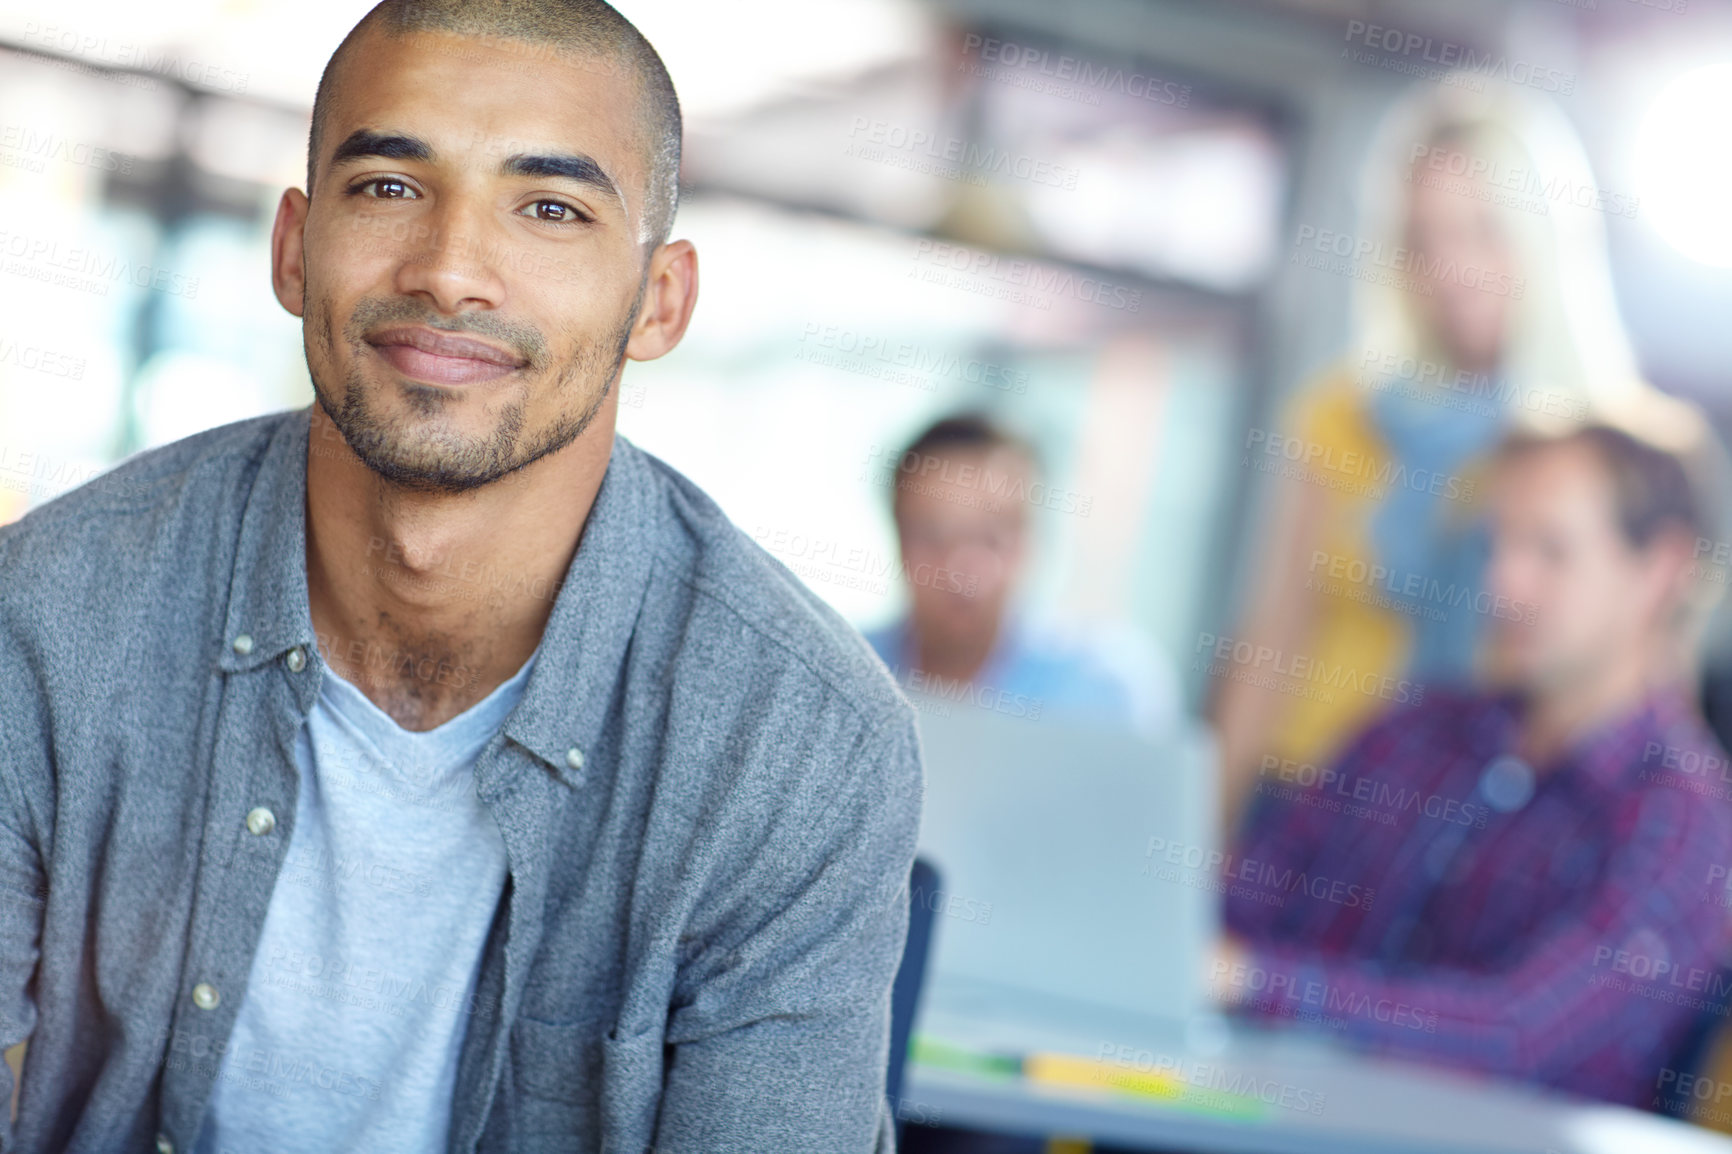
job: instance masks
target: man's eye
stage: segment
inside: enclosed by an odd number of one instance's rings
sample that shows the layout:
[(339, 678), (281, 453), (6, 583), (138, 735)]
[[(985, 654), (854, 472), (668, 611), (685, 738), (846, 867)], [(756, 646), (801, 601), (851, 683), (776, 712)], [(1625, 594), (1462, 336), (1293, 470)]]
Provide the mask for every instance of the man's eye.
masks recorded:
[(404, 181), (388, 178), (375, 178), (354, 186), (350, 192), (366, 194), (368, 189), (375, 190), (370, 194), (373, 199), (407, 199), (415, 194)]
[(562, 202), (549, 200), (539, 200), (527, 206), (525, 212), (542, 221), (553, 223), (575, 223), (586, 219), (573, 207)]

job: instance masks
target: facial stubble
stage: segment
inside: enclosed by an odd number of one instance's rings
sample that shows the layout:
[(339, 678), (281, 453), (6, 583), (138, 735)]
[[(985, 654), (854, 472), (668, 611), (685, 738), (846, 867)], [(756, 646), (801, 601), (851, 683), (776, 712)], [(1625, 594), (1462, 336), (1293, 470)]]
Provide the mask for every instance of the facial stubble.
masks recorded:
[[(548, 343), (536, 327), (486, 314), (465, 314), (457, 321), (434, 314), (411, 297), (361, 299), (343, 330), (352, 360), (340, 397), (319, 380), (310, 343), (315, 332), (328, 355), (335, 345), (329, 298), (318, 299), (315, 322), (304, 327), (304, 347), (317, 401), (360, 460), (376, 475), (406, 490), (460, 494), (491, 484), (572, 443), (592, 425), (620, 373), (632, 328), (647, 288), (646, 274), (630, 306), (606, 335), (583, 341), (547, 385), (556, 398), (581, 390), (593, 394), (579, 411), (564, 410), (548, 428), (527, 431), (528, 394), (549, 369)], [(474, 335), (496, 341), (526, 357), (527, 364), (517, 372), (524, 384), (515, 397), (500, 404), (492, 431), (480, 437), (454, 435), (448, 430), (427, 427), (462, 399), (452, 391), (397, 377), (382, 386), (368, 382), (363, 365), (374, 353), (363, 334), (393, 323), (418, 324), (441, 331)], [(380, 412), (374, 398), (382, 389), (394, 389), (410, 411), (407, 417), (390, 418)]]

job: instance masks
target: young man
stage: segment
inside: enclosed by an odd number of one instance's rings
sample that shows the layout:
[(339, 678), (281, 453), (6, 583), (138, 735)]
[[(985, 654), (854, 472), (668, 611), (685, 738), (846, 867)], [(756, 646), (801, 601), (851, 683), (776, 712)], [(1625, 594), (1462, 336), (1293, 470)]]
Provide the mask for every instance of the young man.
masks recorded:
[[(1222, 1000), (1277, 1019), (1328, 1021), (1345, 1037), (1391, 1053), (1449, 1063), (1642, 1107), (1689, 1050), (1696, 1024), (1726, 1005), (1732, 982), (1720, 886), (1732, 857), (1732, 805), (1726, 800), (1727, 758), (1697, 716), (1677, 658), (1700, 592), (1692, 564), (1699, 542), (1719, 537), (1681, 457), (1616, 427), (1595, 424), (1558, 439), (1514, 439), (1494, 461), (1491, 488), (1493, 551), (1483, 603), (1490, 611), (1485, 693), (1435, 696), (1382, 718), (1328, 768), (1265, 763), (1249, 826), (1227, 867), (1226, 923), (1232, 934), (1212, 970)], [(1496, 613), (1496, 605), (1533, 607), (1531, 613)]]
[(1175, 724), (1180, 708), (1176, 675), (1142, 646), (1109, 657), (1077, 639), (1054, 636), (1023, 617), (1014, 602), (1030, 560), (1030, 511), (1046, 491), (1030, 446), (983, 416), (968, 414), (945, 417), (928, 426), (896, 457), (892, 467), (892, 508), (910, 604), (906, 615), (865, 635), (902, 684), (944, 697), (966, 696), (981, 707), (1028, 720), (1062, 715), (1157, 735)]
[(679, 161), (679, 109), (661, 61), (631, 26), (600, 0), (387, 0), (360, 23), (334, 54), (316, 95), (307, 191), (283, 194), (273, 236), (273, 284), (283, 307), (302, 318), (316, 406), (213, 430), (142, 456), (0, 531), (0, 1045), (29, 1036), (16, 1128), (0, 1131), (1, 1151), (693, 1151), (887, 1151), (892, 1132), (883, 1094), (890, 985), (900, 957), (921, 787), (913, 712), (860, 637), (739, 531), (685, 478), (613, 433), (622, 363), (662, 356), (681, 339), (697, 296), (696, 254), (669, 240)]

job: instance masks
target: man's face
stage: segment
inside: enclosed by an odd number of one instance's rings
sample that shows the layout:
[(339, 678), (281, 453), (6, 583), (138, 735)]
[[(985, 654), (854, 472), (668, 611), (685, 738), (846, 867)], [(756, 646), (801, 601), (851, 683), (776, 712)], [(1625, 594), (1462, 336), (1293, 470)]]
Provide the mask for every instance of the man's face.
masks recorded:
[(375, 473), (412, 488), (459, 491), (481, 486), (571, 442), (601, 410), (624, 358), (645, 285), (644, 249), (639, 244), (646, 174), (636, 130), (635, 81), (607, 60), (578, 61), (526, 47), (429, 31), (395, 39), (372, 31), (350, 45), (323, 128), (316, 181), (304, 228), (304, 340), (317, 396), (351, 447)]
[(942, 468), (897, 470), (898, 495), (897, 520), (901, 552), (910, 589), (914, 627), (927, 645), (970, 648), (994, 636), (1008, 600), (1017, 583), (1026, 555), (1026, 505), (1017, 495), (1025, 494), (1034, 474), (1022, 454), (1011, 450), (943, 449), (934, 453)]
[(1493, 553), (1488, 572), (1488, 592), (1533, 608), (1533, 623), (1492, 617), (1488, 645), (1489, 673), (1496, 684), (1529, 692), (1556, 693), (1593, 678), (1612, 665), (1642, 660), (1649, 652), (1676, 586), (1678, 565), (1666, 535), (1643, 551), (1632, 548), (1617, 526), (1613, 484), (1598, 454), (1586, 444), (1569, 442), (1531, 450), (1503, 464), (1494, 479), (1492, 509)]

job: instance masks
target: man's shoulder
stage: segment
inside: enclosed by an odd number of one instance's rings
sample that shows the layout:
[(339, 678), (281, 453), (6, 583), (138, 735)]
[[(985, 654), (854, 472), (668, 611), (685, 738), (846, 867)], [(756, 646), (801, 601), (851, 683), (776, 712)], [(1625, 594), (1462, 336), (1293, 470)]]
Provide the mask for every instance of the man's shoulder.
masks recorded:
[(1630, 793), (1668, 795), (1689, 799), (1689, 807), (1711, 811), (1722, 824), (1732, 820), (1732, 754), (1690, 701), (1680, 694), (1660, 698), (1656, 708), (1642, 715), (1642, 723), (1632, 728), (1624, 745), (1626, 765), (1614, 768), (1616, 786)]
[(840, 701), (864, 714), (869, 730), (898, 719), (912, 724), (914, 711), (867, 640), (836, 610), (807, 587), (793, 572), (738, 527), (706, 492), (667, 462), (621, 438), (627, 453), (635, 455), (647, 476), (660, 532), (656, 533), (658, 561), (709, 611), (704, 618), (713, 623), (718, 614), (737, 626), (725, 644), (726, 656), (744, 666), (799, 666), (824, 686)]
[(216, 469), (258, 458), (280, 425), (302, 414), (291, 410), (243, 420), (204, 431), (173, 442), (136, 453), (105, 472), (35, 508), (13, 523), (0, 527), (0, 546), (63, 534), (81, 522), (130, 519), (152, 508), (173, 506), (202, 495), (231, 496), (213, 475), (203, 487), (198, 482)]
[(301, 414), (291, 411), (235, 422), (134, 454), (113, 468), (29, 511), (19, 520), (0, 527), (0, 568), (8, 577), (0, 586), (32, 599), (52, 594), (56, 589), (72, 591), (92, 580), (123, 581), (128, 570), (163, 559), (162, 537), (195, 522), (209, 530), (225, 506), (245, 501), (244, 473), (255, 465), (281, 424)]
[(1509, 696), (1458, 685), (1424, 685), (1411, 681), (1403, 691), (1398, 681), (1391, 706), (1375, 724), (1396, 728), (1415, 726), (1452, 727), (1478, 722), (1511, 710), (1514, 706)]
[(1451, 760), (1451, 755), (1485, 744), (1492, 729), (1514, 708), (1510, 699), (1464, 687), (1427, 686), (1409, 688), (1405, 700), (1396, 698), (1388, 708), (1374, 716), (1338, 756), (1375, 762), (1381, 773), (1402, 776), (1425, 776)]

